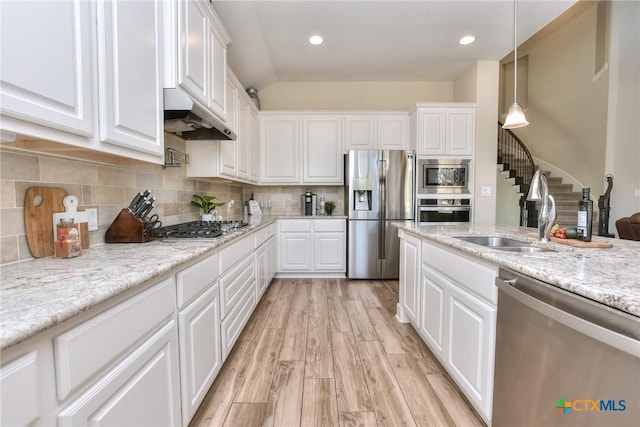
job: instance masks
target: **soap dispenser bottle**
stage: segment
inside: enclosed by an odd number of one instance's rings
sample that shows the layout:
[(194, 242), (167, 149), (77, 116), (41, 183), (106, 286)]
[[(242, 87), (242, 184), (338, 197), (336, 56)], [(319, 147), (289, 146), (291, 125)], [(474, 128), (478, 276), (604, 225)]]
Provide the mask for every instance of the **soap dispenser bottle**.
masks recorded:
[(592, 237), (593, 204), (592, 200), (590, 200), (590, 188), (582, 188), (582, 199), (578, 203), (577, 238), (582, 241), (590, 242)]

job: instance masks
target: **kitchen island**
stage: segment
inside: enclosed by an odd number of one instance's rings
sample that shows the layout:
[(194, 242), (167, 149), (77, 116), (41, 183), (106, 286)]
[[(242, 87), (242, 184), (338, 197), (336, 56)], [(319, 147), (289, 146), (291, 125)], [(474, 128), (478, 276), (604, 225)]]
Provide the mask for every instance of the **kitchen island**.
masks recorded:
[[(593, 236), (594, 241), (612, 242), (613, 248), (577, 248), (555, 243), (542, 243), (527, 235), (538, 230), (530, 228), (495, 225), (482, 225), (424, 226), (411, 222), (399, 222), (394, 224), (399, 229), (428, 241), (435, 242), (488, 262), (510, 269), (633, 315), (640, 316), (640, 242), (617, 239), (610, 239)], [(529, 242), (533, 245), (553, 251), (530, 253), (509, 253), (457, 239), (456, 236), (485, 236), (495, 235)]]
[[(500, 372), (496, 359), (497, 340), (501, 310), (507, 307), (499, 304), (496, 280), (508, 270), (538, 280), (539, 286), (578, 296), (577, 312), (588, 310), (587, 306), (593, 305), (606, 312), (617, 313), (629, 321), (629, 337), (620, 337), (632, 354), (640, 353), (640, 268), (638, 261), (640, 254), (640, 242), (594, 237), (594, 241), (613, 243), (613, 248), (578, 248), (558, 243), (543, 243), (530, 236), (536, 230), (510, 226), (482, 225), (421, 226), (414, 223), (396, 222), (401, 240), (400, 269), (400, 287), (397, 317), (399, 321), (411, 323), (421, 337), (488, 425), (493, 422), (494, 372)], [(535, 348), (548, 356), (548, 349), (540, 348), (547, 344), (556, 348), (562, 344), (552, 340), (543, 344), (539, 343)], [(526, 340), (530, 328), (522, 327), (512, 333)]]

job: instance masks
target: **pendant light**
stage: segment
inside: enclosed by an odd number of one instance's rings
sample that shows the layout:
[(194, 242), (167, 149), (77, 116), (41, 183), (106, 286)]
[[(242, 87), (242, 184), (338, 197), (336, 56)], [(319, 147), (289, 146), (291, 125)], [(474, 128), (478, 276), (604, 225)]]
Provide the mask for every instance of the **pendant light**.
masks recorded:
[(505, 129), (511, 129), (523, 127), (529, 124), (520, 105), (517, 103), (517, 62), (518, 58), (517, 53), (517, 29), (516, 6), (516, 0), (514, 0), (514, 102), (509, 109), (508, 114), (502, 127)]

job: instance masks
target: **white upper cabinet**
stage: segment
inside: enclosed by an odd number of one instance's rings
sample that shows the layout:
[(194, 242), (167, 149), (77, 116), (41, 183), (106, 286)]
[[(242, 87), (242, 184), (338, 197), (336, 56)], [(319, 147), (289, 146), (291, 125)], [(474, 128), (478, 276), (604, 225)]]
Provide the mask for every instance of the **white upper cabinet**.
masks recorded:
[(338, 115), (282, 113), (271, 112), (260, 116), (261, 128), (260, 136), (261, 178), (260, 183), (295, 184), (312, 184), (341, 185), (343, 181), (342, 134), (342, 117)]
[(0, 111), (4, 115), (52, 128), (88, 137), (93, 135), (95, 122), (94, 83), (95, 66), (92, 55), (94, 51), (92, 4), (83, 0), (60, 2), (46, 2), (12, 1), (2, 2), (0, 33), (1, 52), (0, 83)]
[(344, 115), (345, 137), (345, 149), (409, 149), (409, 144), (408, 132), (409, 126), (409, 117), (407, 113), (401, 112), (392, 112), (388, 113), (383, 113)]
[(376, 149), (375, 130), (375, 117), (372, 115), (348, 115), (344, 117), (345, 137), (345, 149)]
[(261, 156), (260, 183), (300, 183), (300, 159), (299, 155), (300, 145), (300, 117), (296, 115), (277, 115), (261, 116), (260, 139), (260, 150)]
[(225, 119), (226, 75), (226, 67), (227, 45), (230, 39), (211, 5), (207, 1), (194, 0), (178, 1), (178, 84), (187, 91), (204, 106), (208, 108), (221, 118)]
[[(231, 177), (237, 176), (237, 146), (236, 141), (219, 141), (219, 159), (220, 175)], [(228, 76), (227, 78), (226, 87), (227, 92), (226, 97), (227, 124), (238, 136), (238, 109), (237, 105), (238, 99), (238, 89)], [(215, 149), (212, 142), (210, 145), (211, 157), (210, 161), (214, 163)], [(210, 173), (215, 176), (215, 169)]]
[(417, 152), (419, 156), (443, 156), (472, 157), (475, 140), (475, 104), (431, 104), (421, 103), (413, 110), (411, 118), (412, 134), (412, 140), (414, 136), (417, 144)]
[(115, 0), (97, 2), (74, 0), (62, 2), (2, 2), (0, 100), (3, 130), (141, 160), (162, 163), (164, 155), (164, 139), (162, 109), (162, 22), (164, 10), (162, 0), (142, 2)]
[(186, 145), (190, 160), (187, 166), (187, 176), (194, 177), (221, 177), (240, 182), (258, 183), (259, 159), (257, 155), (259, 142), (258, 138), (257, 109), (231, 70), (227, 70), (225, 104), (226, 102), (226, 123), (228, 127), (234, 130), (237, 135), (237, 140), (205, 141), (187, 141)]
[(98, 62), (101, 75), (99, 81), (100, 125), (100, 139), (105, 142), (161, 156), (164, 152), (162, 85), (162, 45), (160, 36), (161, 22), (161, 1), (132, 2), (125, 0), (113, 0), (98, 3), (97, 15), (98, 19)]
[(304, 183), (343, 184), (343, 163), (341, 118), (337, 116), (303, 116), (303, 159)]
[(409, 148), (408, 133), (408, 125), (409, 121), (408, 114), (404, 113), (397, 113), (395, 114), (389, 114), (379, 115), (376, 117), (377, 127), (377, 148), (382, 149), (398, 149), (400, 150)]

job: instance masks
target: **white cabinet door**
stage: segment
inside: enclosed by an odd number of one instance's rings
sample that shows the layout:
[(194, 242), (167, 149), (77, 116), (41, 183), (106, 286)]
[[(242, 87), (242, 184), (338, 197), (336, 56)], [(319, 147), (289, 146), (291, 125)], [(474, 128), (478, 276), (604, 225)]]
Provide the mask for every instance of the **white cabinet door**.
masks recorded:
[(210, 33), (209, 29), (208, 6), (206, 2), (195, 0), (178, 1), (178, 83), (196, 99), (206, 106), (209, 102), (210, 84), (209, 78), (210, 74), (209, 67), (210, 52), (208, 47)]
[(427, 110), (417, 109), (418, 118), (417, 122), (418, 130), (418, 155), (441, 155), (445, 153), (445, 111), (441, 109), (431, 109)]
[(0, 110), (2, 114), (45, 126), (84, 136), (92, 136), (94, 132), (95, 115), (94, 102), (94, 67), (93, 62), (95, 19), (92, 13), (92, 3), (82, 0), (57, 2), (3, 1), (0, 25), (0, 63)]
[(386, 115), (379, 115), (376, 117), (377, 127), (377, 148), (382, 149), (407, 149), (409, 144), (408, 139), (408, 126), (409, 120), (407, 114), (390, 114)]
[(258, 113), (252, 108), (250, 108), (250, 133), (249, 137), (250, 161), (250, 174), (249, 181), (256, 183), (259, 181), (260, 171), (260, 162), (259, 135), (258, 131), (259, 127), (258, 122)]
[(372, 115), (356, 115), (352, 116), (344, 116), (345, 136), (345, 150), (358, 149), (376, 149), (375, 130), (375, 117)]
[(447, 133), (446, 142), (446, 155), (469, 156), (473, 154), (474, 139), (475, 131), (475, 109), (471, 108), (449, 108), (446, 112)]
[(329, 233), (324, 232), (320, 233), (314, 233), (314, 254), (313, 258), (314, 260), (313, 267), (315, 271), (345, 271), (346, 266), (345, 249), (346, 244), (344, 232), (335, 233)]
[(467, 157), (472, 156), (475, 138), (475, 107), (457, 106), (453, 105), (426, 107), (418, 107), (416, 111), (417, 119), (417, 148), (419, 156), (452, 156)]
[(447, 308), (448, 338), (445, 363), (456, 382), (465, 392), (469, 399), (481, 408), (481, 412), (491, 419), (493, 382), (493, 375), (496, 309), (483, 302), (478, 298), (453, 284), (449, 284), (447, 291)]
[(208, 5), (209, 19), (209, 49), (210, 73), (209, 82), (210, 88), (208, 96), (208, 107), (221, 118), (226, 118), (226, 105), (225, 100), (226, 96), (226, 92), (227, 46), (223, 36), (220, 33), (220, 29), (212, 7)]
[(179, 313), (178, 318), (180, 353), (180, 372), (182, 396), (182, 425), (187, 425), (208, 391), (222, 365), (220, 329), (219, 286), (217, 283)]
[(287, 272), (288, 271), (310, 271), (312, 266), (311, 257), (311, 232), (305, 233), (281, 233), (279, 238), (280, 256), (280, 266), (279, 271)]
[(35, 350), (1, 367), (0, 371), (0, 426), (25, 426), (34, 424), (40, 417), (39, 395), (40, 387), (38, 375), (38, 354)]
[(267, 286), (275, 276), (277, 269), (278, 256), (277, 249), (277, 241), (275, 235), (267, 240), (266, 244), (267, 258)]
[(162, 84), (161, 4), (161, 0), (134, 2), (123, 0), (111, 0), (97, 3), (99, 88), (100, 118), (100, 137), (101, 141), (152, 154), (162, 155), (164, 151)]
[(300, 151), (300, 120), (298, 116), (279, 116), (269, 117), (264, 115), (261, 119), (260, 142), (260, 153), (261, 161), (260, 174), (262, 183), (300, 183)]
[(403, 232), (400, 248), (400, 267), (399, 271), (400, 293), (400, 303), (408, 320), (419, 330), (420, 325), (418, 321), (420, 298), (420, 240)]
[(247, 102), (243, 96), (238, 96), (238, 137), (235, 143), (237, 146), (237, 177), (244, 180), (249, 180), (250, 176), (250, 108)]
[(178, 367), (177, 332), (175, 320), (171, 320), (147, 340), (138, 346), (117, 365), (97, 381), (92, 386), (63, 409), (58, 415), (58, 426), (90, 425), (94, 426), (151, 425), (158, 426), (181, 425), (180, 412), (180, 391)]
[(266, 244), (264, 244), (258, 248), (255, 253), (256, 271), (256, 292), (257, 300), (260, 300), (268, 284), (268, 256), (267, 251)]
[[(236, 141), (227, 141), (221, 140), (219, 143), (219, 165), (220, 175), (231, 177), (237, 176), (237, 145)], [(226, 109), (227, 125), (238, 134), (238, 124), (237, 109), (238, 89), (231, 80), (227, 77), (226, 86)], [(212, 171), (211, 176), (214, 176), (215, 171)]]
[(307, 117), (303, 116), (303, 155), (304, 183), (342, 184), (343, 180), (343, 160), (341, 126), (342, 121), (340, 117)]
[(427, 343), (434, 354), (442, 361), (444, 361), (445, 320), (445, 299), (447, 286), (447, 282), (442, 277), (426, 266), (422, 266), (422, 270), (420, 320), (420, 333)]

